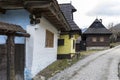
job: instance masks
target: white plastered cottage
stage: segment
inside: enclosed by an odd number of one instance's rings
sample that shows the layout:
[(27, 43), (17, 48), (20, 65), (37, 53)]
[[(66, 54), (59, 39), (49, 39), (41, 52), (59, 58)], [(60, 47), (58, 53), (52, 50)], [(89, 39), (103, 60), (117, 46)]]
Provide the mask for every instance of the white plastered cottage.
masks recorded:
[[(14, 24), (17, 24), (23, 27), (30, 35), (30, 37), (25, 40), (24, 38), (16, 38), (15, 42), (17, 43), (15, 44), (25, 44), (25, 72), (26, 80), (30, 79), (34, 77), (42, 70), (52, 63), (57, 59), (57, 43), (60, 31), (69, 31), (70, 29), (68, 24), (63, 14), (60, 9), (58, 4), (56, 0), (29, 0), (25, 1), (12, 1), (8, 3), (12, 3), (12, 5), (6, 3), (3, 2), (5, 1), (1, 1), (0, 3), (5, 3), (0, 6), (0, 21)], [(19, 2), (19, 6), (18, 4)]]

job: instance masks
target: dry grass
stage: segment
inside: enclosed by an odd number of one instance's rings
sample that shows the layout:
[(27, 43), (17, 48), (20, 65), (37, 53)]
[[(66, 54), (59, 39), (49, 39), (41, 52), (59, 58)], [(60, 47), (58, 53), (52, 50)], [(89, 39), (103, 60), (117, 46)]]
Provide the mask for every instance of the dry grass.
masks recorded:
[(51, 77), (57, 73), (58, 73), (63, 70), (69, 67), (74, 64), (78, 61), (91, 54), (96, 52), (98, 50), (90, 50), (88, 51), (83, 51), (79, 53), (81, 54), (78, 58), (74, 57), (73, 59), (64, 59), (55, 61), (55, 62), (40, 72), (36, 77), (38, 77), (43, 76), (47, 79)]
[[(64, 59), (55, 61), (54, 63), (49, 66), (39, 73), (36, 77), (38, 77), (43, 76), (47, 79), (51, 77), (57, 73), (58, 73), (63, 70), (69, 67), (74, 64), (78, 61), (84, 58), (85, 57), (95, 53), (96, 52), (101, 51), (99, 50), (87, 50), (89, 51), (84, 51), (80, 52), (80, 57), (79, 55), (78, 59), (74, 57), (73, 59)], [(111, 46), (114, 46), (112, 47), (120, 45), (120, 42), (116, 43), (111, 43)]]
[(37, 76), (37, 77), (41, 75), (45, 77), (47, 79), (51, 77), (57, 73), (69, 67), (78, 61), (78, 59), (76, 58), (72, 58), (74, 59), (64, 59), (55, 61), (55, 62), (40, 72)]
[(117, 43), (111, 43), (110, 46), (113, 47), (120, 45), (120, 42), (115, 42)]
[(87, 50), (89, 51), (84, 51), (80, 52), (81, 56), (87, 56), (96, 52), (100, 51), (101, 50)]

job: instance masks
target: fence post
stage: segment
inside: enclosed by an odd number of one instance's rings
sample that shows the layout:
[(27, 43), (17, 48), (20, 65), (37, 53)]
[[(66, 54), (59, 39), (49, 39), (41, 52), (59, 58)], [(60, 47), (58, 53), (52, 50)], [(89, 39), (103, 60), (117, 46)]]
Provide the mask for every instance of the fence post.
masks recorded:
[(15, 62), (14, 64), (15, 60), (14, 62), (15, 49), (14, 36), (15, 35), (9, 35), (8, 34), (6, 43), (7, 45), (7, 80), (15, 80)]

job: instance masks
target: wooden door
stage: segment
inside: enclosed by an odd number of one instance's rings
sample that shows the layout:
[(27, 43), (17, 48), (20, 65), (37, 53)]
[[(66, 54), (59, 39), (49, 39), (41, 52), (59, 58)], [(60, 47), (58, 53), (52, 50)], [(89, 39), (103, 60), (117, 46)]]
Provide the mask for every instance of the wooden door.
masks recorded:
[(5, 45), (0, 45), (0, 80), (7, 80), (7, 57), (6, 52)]
[(25, 45), (23, 44), (16, 44), (15, 47), (15, 70), (16, 76), (16, 80), (24, 80), (24, 74), (25, 60)]
[[(23, 44), (16, 44), (15, 47), (15, 56), (14, 54), (15, 58), (15, 70), (16, 80), (24, 80), (24, 74), (25, 60), (25, 45)], [(0, 45), (0, 80), (7, 80), (7, 58), (6, 49), (5, 45)]]

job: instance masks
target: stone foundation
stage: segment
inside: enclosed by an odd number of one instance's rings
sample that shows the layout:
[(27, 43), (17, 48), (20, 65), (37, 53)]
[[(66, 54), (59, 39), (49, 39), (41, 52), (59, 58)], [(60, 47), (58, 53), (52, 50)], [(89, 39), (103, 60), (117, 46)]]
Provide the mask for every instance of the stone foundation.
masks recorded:
[(88, 47), (85, 49), (90, 50), (100, 50), (105, 49), (109, 49), (111, 47)]

